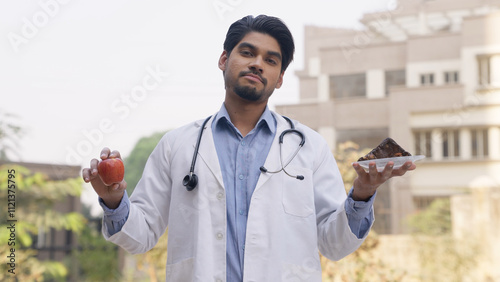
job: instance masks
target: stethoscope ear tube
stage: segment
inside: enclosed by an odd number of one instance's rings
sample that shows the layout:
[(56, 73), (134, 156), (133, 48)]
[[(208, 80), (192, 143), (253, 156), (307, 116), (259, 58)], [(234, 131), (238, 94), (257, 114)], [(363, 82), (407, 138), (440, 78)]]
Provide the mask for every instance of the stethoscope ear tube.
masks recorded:
[(302, 132), (299, 131), (295, 129), (287, 129), (282, 132), (279, 138), (279, 143), (282, 144), (283, 142), (284, 136), (289, 133), (294, 133), (300, 136), (301, 138), (301, 143), (300, 141), (299, 146), (302, 147), (303, 146), (305, 142), (305, 138)]
[(183, 185), (186, 187), (187, 191), (191, 191), (196, 188), (198, 182), (198, 178), (196, 174), (194, 172), (195, 165), (200, 145), (203, 132), (206, 125), (209, 120), (210, 120), (211, 116), (209, 116), (209, 117), (205, 119), (203, 123), (199, 132), (199, 133), (193, 156), (189, 174), (184, 177), (183, 180)]

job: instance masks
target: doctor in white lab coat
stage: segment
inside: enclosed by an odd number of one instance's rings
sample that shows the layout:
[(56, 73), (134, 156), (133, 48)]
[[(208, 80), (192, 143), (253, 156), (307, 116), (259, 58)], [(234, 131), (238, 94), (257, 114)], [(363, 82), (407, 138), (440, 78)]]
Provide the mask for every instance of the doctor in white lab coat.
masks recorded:
[[(411, 162), (394, 171), (390, 162), (381, 174), (372, 166), (367, 174), (357, 163), (353, 165), (359, 176), (347, 198), (342, 179), (330, 149), (320, 134), (293, 120), (293, 126), (305, 136), (305, 144), (287, 166), (287, 161), (298, 148), (301, 138), (296, 134), (287, 134), (280, 146), (279, 135), (292, 126), (281, 116), (272, 112), (276, 125), (276, 132), (264, 164), (268, 172), (262, 172), (253, 191), (248, 212), (244, 250), (244, 262), (241, 275), (243, 281), (321, 281), (320, 253), (333, 260), (341, 259), (358, 248), (366, 237), (368, 232), (359, 237), (352, 232), (345, 207), (373, 200), (377, 187), (391, 177), (401, 175), (416, 167)], [(149, 158), (142, 177), (129, 200), (125, 192), (126, 182), (106, 187), (97, 175), (97, 159), (93, 159), (89, 168), (83, 170), (83, 180), (91, 183), (104, 205), (111, 210), (125, 209), (128, 215), (120, 222), (103, 224), (103, 235), (132, 254), (146, 252), (155, 246), (160, 236), (168, 229), (167, 281), (227, 281), (227, 210), (226, 189), (212, 130), (213, 116), (205, 125), (196, 159), (195, 171), (199, 183), (193, 191), (187, 191), (182, 182), (189, 170), (203, 121), (198, 121), (167, 133), (161, 140)], [(223, 71), (226, 88), (224, 104), (232, 123), (243, 137), (251, 132), (267, 107), (267, 102), (273, 91), (281, 86), (285, 70), (292, 58), (279, 41), (268, 32), (250, 29), (242, 34), (231, 49), (226, 47), (219, 59), (219, 68)], [(257, 20), (276, 22), (276, 18), (262, 16), (242, 18), (245, 24)], [(102, 150), (101, 159), (120, 156), (119, 151)], [(369, 209), (368, 220), (373, 223), (373, 209)], [(303, 181), (292, 176), (303, 175)], [(241, 87), (245, 88), (246, 93), (241, 93)]]

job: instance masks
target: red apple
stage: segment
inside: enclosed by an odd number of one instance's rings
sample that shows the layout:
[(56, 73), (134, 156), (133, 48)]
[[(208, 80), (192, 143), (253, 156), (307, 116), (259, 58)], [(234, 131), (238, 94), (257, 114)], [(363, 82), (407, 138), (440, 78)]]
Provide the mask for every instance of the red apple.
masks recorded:
[(105, 185), (109, 186), (116, 183), (120, 183), (124, 177), (124, 165), (121, 159), (117, 158), (109, 158), (103, 160), (99, 162), (98, 167), (98, 173), (101, 179)]

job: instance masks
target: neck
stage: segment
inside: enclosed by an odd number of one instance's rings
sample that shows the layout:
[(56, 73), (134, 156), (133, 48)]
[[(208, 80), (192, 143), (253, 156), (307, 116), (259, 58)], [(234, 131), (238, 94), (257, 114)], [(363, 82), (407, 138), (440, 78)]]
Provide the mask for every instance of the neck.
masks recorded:
[(231, 120), (231, 121), (244, 137), (255, 127), (258, 121), (264, 112), (267, 105), (267, 100), (263, 102), (251, 102), (241, 99), (232, 99), (228, 97), (230, 95), (226, 95), (226, 98), (224, 103)]

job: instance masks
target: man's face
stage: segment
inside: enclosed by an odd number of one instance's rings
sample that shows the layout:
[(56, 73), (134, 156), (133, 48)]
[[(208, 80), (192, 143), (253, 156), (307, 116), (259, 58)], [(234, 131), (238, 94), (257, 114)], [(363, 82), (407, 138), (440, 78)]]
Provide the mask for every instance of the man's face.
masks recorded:
[(223, 71), (226, 89), (227, 92), (235, 94), (248, 101), (255, 102), (265, 102), (270, 97), (274, 90), (282, 86), (284, 72), (281, 71), (282, 57), (280, 47), (276, 39), (266, 34), (255, 32), (250, 32), (236, 45), (229, 56), (226, 50), (223, 52), (219, 60), (219, 68)]

